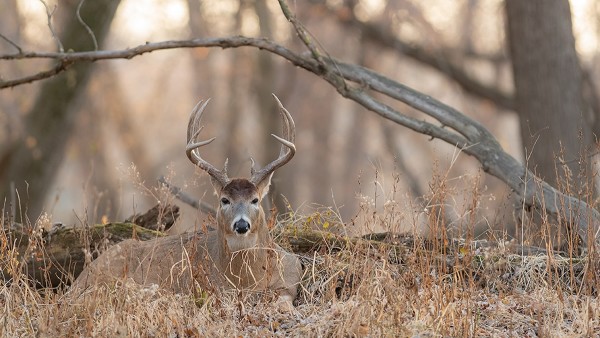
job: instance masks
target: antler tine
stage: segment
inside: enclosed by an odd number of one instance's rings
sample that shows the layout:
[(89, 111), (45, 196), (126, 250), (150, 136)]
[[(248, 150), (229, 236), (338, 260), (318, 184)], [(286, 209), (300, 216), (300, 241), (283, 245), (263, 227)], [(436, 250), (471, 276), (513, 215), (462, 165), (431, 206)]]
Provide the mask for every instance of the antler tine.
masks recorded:
[[(283, 132), (283, 138), (292, 144), (295, 144), (295, 123), (289, 112), (282, 104), (278, 98), (273, 93), (272, 95), (276, 100), (279, 106), (281, 114), (284, 120), (283, 127), (282, 126)], [(280, 154), (280, 156), (283, 155), (289, 146), (286, 148), (282, 143)], [(295, 153), (295, 145), (293, 150)], [(277, 137), (277, 136), (272, 134), (272, 136)]]
[(271, 174), (277, 169), (281, 167), (291, 160), (295, 154), (296, 149), (294, 144), (295, 140), (295, 124), (291, 115), (282, 104), (275, 94), (272, 94), (278, 104), (280, 113), (283, 121), (283, 138), (273, 134), (271, 134), (274, 138), (282, 144), (279, 157), (258, 171), (252, 170), (252, 176), (251, 180), (254, 184), (258, 184)]
[(207, 172), (212, 177), (216, 180), (223, 186), (230, 182), (226, 170), (227, 162), (226, 160), (224, 170), (219, 170), (200, 156), (197, 149), (214, 141), (217, 137), (214, 137), (204, 141), (198, 141), (196, 140), (203, 128), (200, 124), (201, 118), (204, 111), (210, 100), (209, 98), (204, 104), (202, 100), (198, 102), (192, 111), (188, 124), (187, 137), (186, 154), (191, 162)]

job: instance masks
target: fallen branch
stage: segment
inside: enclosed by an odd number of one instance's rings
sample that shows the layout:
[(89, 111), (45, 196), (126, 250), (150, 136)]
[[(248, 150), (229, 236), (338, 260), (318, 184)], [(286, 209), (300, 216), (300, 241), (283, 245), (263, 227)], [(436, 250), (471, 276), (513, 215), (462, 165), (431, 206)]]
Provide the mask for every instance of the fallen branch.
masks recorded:
[(187, 194), (180, 188), (171, 184), (166, 180), (164, 176), (162, 176), (158, 179), (161, 184), (165, 185), (174, 196), (178, 199), (184, 203), (189, 205), (203, 212), (212, 216), (212, 217), (216, 217), (216, 211), (211, 205), (201, 201)]
[(125, 220), (125, 223), (132, 223), (150, 230), (165, 231), (172, 227), (179, 216), (179, 207), (175, 205), (164, 205), (158, 204), (143, 214), (136, 214), (131, 216)]

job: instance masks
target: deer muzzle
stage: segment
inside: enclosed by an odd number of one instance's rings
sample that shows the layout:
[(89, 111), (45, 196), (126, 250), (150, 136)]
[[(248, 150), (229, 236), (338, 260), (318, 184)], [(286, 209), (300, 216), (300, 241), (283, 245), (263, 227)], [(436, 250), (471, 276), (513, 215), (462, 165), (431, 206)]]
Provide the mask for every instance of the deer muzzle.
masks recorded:
[(250, 223), (243, 219), (239, 219), (239, 220), (235, 222), (233, 228), (236, 233), (242, 235), (246, 233), (250, 230)]

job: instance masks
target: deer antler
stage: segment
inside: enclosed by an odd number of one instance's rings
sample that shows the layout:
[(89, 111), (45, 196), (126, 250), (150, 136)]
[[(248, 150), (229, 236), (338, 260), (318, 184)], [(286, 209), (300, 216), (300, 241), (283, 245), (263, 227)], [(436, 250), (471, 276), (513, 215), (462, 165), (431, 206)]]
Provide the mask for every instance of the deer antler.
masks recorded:
[(252, 160), (251, 178), (250, 181), (257, 185), (276, 170), (284, 165), (292, 159), (295, 154), (296, 149), (294, 144), (295, 140), (295, 125), (290, 113), (287, 110), (282, 104), (275, 94), (272, 94), (278, 104), (280, 113), (283, 120), (283, 138), (273, 134), (270, 134), (282, 144), (279, 156), (278, 158), (267, 165), (263, 168), (257, 171), (254, 168), (254, 161)]
[(219, 182), (224, 188), (230, 181), (227, 174), (227, 159), (225, 162), (223, 170), (219, 170), (200, 156), (198, 152), (198, 148), (207, 145), (216, 139), (216, 137), (203, 141), (198, 141), (196, 140), (204, 126), (200, 126), (200, 122), (203, 112), (210, 100), (209, 98), (204, 104), (202, 100), (195, 106), (191, 114), (188, 124), (186, 153), (191, 162), (207, 172), (210, 176)]

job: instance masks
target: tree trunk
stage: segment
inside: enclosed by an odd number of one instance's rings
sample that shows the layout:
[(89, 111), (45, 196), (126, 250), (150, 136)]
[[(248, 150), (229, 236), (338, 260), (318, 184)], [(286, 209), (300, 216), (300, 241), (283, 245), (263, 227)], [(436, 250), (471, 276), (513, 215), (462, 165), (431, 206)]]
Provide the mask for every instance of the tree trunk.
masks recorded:
[[(75, 64), (67, 71), (44, 82), (34, 105), (25, 119), (26, 133), (9, 148), (8, 153), (3, 156), (3, 161), (0, 165), (0, 180), (3, 184), (0, 197), (3, 200), (11, 195), (9, 182), (14, 182), (17, 190), (22, 211), (34, 219), (38, 217), (43, 208), (45, 198), (52, 181), (58, 170), (65, 151), (65, 145), (73, 133), (75, 107), (79, 98), (84, 91), (93, 66), (88, 62)], [(80, 13), (83, 20), (93, 32), (99, 45), (104, 41), (120, 0), (108, 0), (106, 1), (87, 1), (82, 7)], [(76, 11), (79, 1), (63, 2), (63, 9), (70, 14), (59, 37), (65, 49), (78, 51), (93, 50), (93, 41), (90, 35), (78, 20)], [(20, 221), (25, 223), (26, 219)]]
[[(585, 156), (584, 148), (591, 143), (591, 135), (590, 126), (582, 95), (582, 74), (575, 48), (569, 4), (568, 0), (506, 0), (506, 9), (509, 41), (516, 93), (516, 107), (521, 123), (521, 133), (526, 156), (527, 167), (551, 185), (576, 196), (593, 190), (584, 191), (586, 179), (591, 174), (589, 161), (583, 161), (584, 165), (580, 165), (578, 161), (581, 155)], [(576, 184), (572, 187), (565, 186), (569, 179)]]
[[(270, 134), (274, 131), (278, 135), (280, 132), (277, 127), (281, 122), (277, 106), (271, 95), (273, 93), (280, 95), (276, 89), (276, 66), (274, 58), (270, 53), (262, 52), (257, 54), (256, 67), (258, 75), (255, 78), (256, 99), (258, 104), (259, 111), (259, 115), (261, 119), (263, 147), (264, 151), (260, 156), (258, 164), (262, 167), (279, 156), (280, 148), (280, 144), (274, 140)], [(261, 36), (268, 38), (273, 38), (273, 22), (271, 13), (267, 5), (267, 0), (256, 0), (254, 9), (259, 20), (259, 31)], [(268, 209), (275, 207), (280, 213), (286, 210), (286, 204), (281, 194), (285, 189), (285, 183), (281, 181), (277, 173), (271, 183), (268, 197), (264, 206)]]

